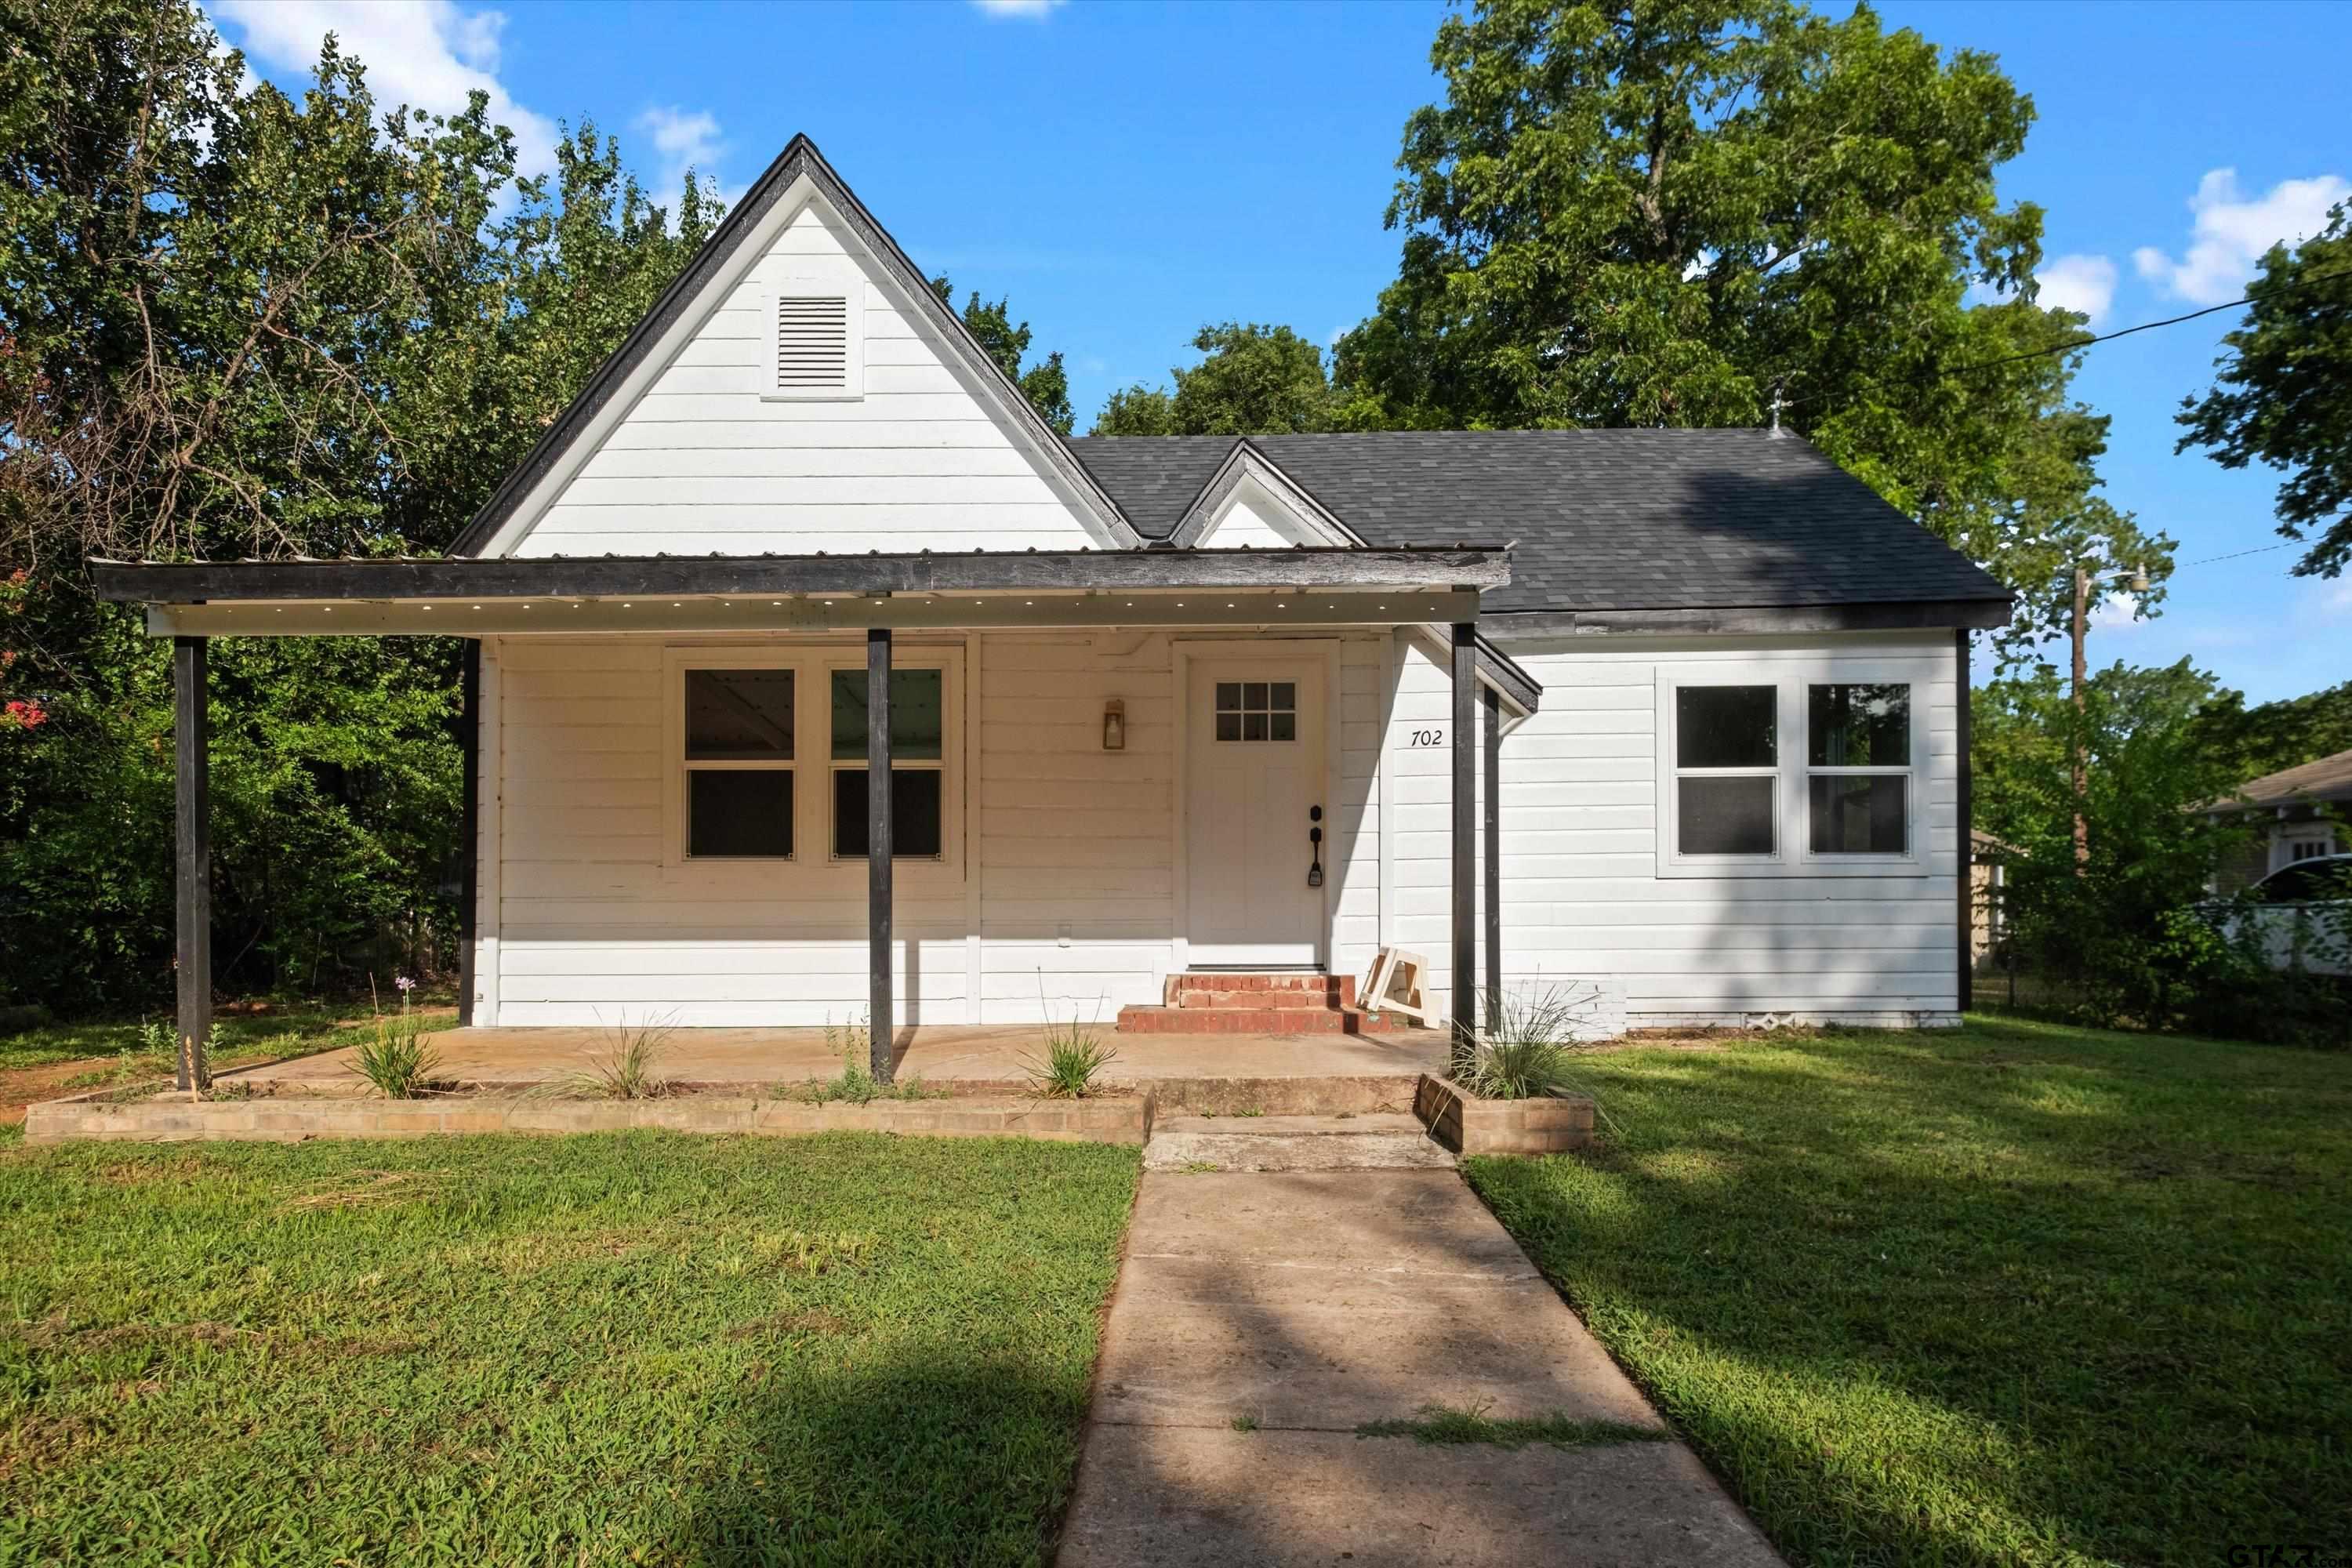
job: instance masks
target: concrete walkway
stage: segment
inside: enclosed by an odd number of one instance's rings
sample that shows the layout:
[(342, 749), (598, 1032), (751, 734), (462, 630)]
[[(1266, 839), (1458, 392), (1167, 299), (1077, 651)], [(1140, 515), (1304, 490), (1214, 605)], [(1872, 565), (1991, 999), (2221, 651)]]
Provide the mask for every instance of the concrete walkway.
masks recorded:
[(1410, 1436), (1360, 1437), (1357, 1427), (1440, 1404), (1499, 1418), (1561, 1415), (1663, 1428), (1664, 1424), (1458, 1176), (1450, 1172), (1368, 1171), (1282, 1174), (1146, 1173), (1107, 1329), (1088, 1431), (1058, 1566), (1234, 1564), (1675, 1564), (1701, 1568), (1774, 1568), (1780, 1559), (1680, 1442), (1622, 1442), (1581, 1448), (1423, 1446)]

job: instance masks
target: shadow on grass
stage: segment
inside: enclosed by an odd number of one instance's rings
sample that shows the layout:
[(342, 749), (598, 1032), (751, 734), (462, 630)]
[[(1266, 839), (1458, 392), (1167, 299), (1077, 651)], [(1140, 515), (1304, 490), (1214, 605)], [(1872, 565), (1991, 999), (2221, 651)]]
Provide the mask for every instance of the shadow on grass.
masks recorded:
[(2352, 1165), (2340, 1129), (2352, 1110), (2352, 1062), (2253, 1047), (2129, 1040), (2043, 1028), (1980, 1026), (1947, 1037), (1834, 1036), (1711, 1053), (1623, 1053), (1589, 1065), (1624, 1131), (1586, 1160), (1473, 1162), (1472, 1181), (1613, 1352), (1645, 1384), (1784, 1549), (1801, 1561), (1825, 1563), (2212, 1562), (2239, 1542), (2352, 1539), (2352, 1457), (2325, 1435), (2352, 1427), (2352, 1254), (2341, 1243)]

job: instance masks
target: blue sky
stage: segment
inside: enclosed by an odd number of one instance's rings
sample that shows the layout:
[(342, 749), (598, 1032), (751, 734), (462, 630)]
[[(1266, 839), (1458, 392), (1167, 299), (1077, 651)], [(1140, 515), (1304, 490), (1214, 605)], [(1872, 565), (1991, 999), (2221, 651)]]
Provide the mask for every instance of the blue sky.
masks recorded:
[[(1444, 7), (1420, 1), (1338, 5), (950, 3), (789, 6), (333, 0), (210, 0), (225, 37), (273, 79), (297, 81), (329, 26), (368, 64), (379, 96), (445, 110), (478, 85), (541, 163), (558, 126), (589, 119), (617, 134), (646, 177), (668, 191), (688, 161), (733, 192), (750, 182), (795, 131), (806, 131), (921, 266), (1011, 300), (1045, 347), (1066, 353), (1082, 430), (1114, 386), (1163, 379), (1201, 322), (1232, 318), (1287, 323), (1323, 342), (1363, 316), (1395, 268), (1396, 240), (1381, 224), (1404, 116), (1436, 94), (1426, 50)], [(2003, 195), (2047, 208), (2045, 288), (2114, 329), (2237, 297), (2253, 256), (2352, 191), (2352, 132), (2343, 113), (2342, 62), (2352, 56), (2352, 5), (1926, 3), (1885, 4), (1888, 24), (1997, 55), (2040, 111), (2026, 153), (2002, 173)], [(2115, 501), (2179, 539), (2181, 569), (2161, 617), (2138, 624), (2111, 605), (2091, 639), (2094, 658), (2163, 663), (2187, 655), (2259, 701), (2352, 679), (2352, 582), (2293, 579), (2294, 548), (2189, 564), (2272, 545), (2273, 474), (2224, 472), (2200, 455), (2173, 456), (2173, 408), (2206, 381), (2227, 313), (2092, 350), (2076, 391), (2116, 422), (2105, 472)]]

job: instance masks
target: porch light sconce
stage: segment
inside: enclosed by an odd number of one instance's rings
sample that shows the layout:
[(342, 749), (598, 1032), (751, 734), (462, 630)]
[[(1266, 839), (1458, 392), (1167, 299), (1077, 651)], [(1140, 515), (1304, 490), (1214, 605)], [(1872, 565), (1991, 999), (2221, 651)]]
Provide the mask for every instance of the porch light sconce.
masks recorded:
[(1107, 701), (1103, 715), (1102, 745), (1104, 750), (1113, 752), (1124, 750), (1124, 700), (1114, 698)]

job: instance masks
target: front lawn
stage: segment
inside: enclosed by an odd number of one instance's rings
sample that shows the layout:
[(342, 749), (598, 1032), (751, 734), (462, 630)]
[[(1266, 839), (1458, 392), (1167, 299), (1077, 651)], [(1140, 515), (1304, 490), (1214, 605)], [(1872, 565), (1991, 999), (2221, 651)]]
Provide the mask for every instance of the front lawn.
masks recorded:
[(1470, 1162), (1469, 1178), (1622, 1362), (1644, 1384), (1795, 1563), (2220, 1563), (2246, 1543), (2352, 1544), (2352, 1056), (1979, 1021), (1949, 1034), (1843, 1034), (1697, 1050), (1643, 1047), (1602, 1054), (1581, 1065), (1615, 1127), (1587, 1157)]
[[(126, 1079), (172, 1074), (175, 1065), (169, 1013), (145, 1023), (115, 1019), (45, 1024), (0, 1037), (0, 1073), (84, 1059), (101, 1058), (108, 1065), (87, 1075), (92, 1083), (115, 1075)], [(357, 1042), (361, 1027), (351, 1020), (367, 1010), (365, 1004), (338, 1010), (320, 1004), (299, 1004), (259, 1013), (243, 1012), (220, 1016), (207, 1063), (216, 1068), (335, 1049)], [(453, 1026), (456, 1014), (446, 1009), (419, 1009), (434, 1028)], [(151, 1043), (148, 1025), (160, 1023), (164, 1043), (160, 1047)]]
[(462, 1139), (292, 1146), (0, 1148), (0, 1560), (225, 1563), (1029, 1563), (1070, 1483), (1096, 1343), (1139, 1165), (1134, 1149), (1031, 1142), (882, 1138), (718, 1139), (639, 1133), (560, 1139)]

